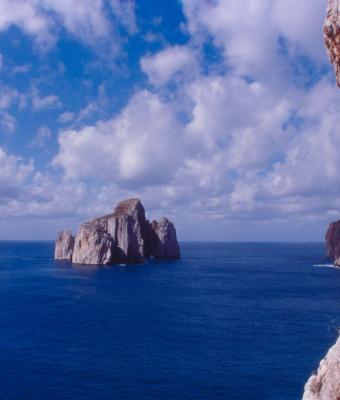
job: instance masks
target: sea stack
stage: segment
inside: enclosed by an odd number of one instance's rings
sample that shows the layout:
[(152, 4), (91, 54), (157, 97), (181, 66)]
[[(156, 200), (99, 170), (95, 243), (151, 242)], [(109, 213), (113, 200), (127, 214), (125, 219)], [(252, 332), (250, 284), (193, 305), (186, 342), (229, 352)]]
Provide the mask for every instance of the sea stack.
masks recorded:
[(330, 348), (325, 358), (321, 361), (317, 372), (310, 377), (305, 386), (303, 400), (340, 400), (340, 337), (334, 346)]
[(70, 231), (60, 232), (55, 247), (55, 260), (66, 260), (76, 264), (101, 264), (105, 265), (118, 264), (130, 264), (141, 263), (151, 257), (158, 259), (180, 259), (180, 251), (175, 226), (164, 216), (159, 222), (155, 221), (151, 223), (145, 218), (145, 210), (140, 200), (134, 198), (120, 201), (112, 214), (93, 219), (81, 225), (75, 239)]
[(74, 239), (75, 239), (71, 231), (67, 230), (68, 231), (63, 231), (59, 233), (55, 244), (55, 253), (54, 258), (58, 260), (64, 260), (71, 261), (74, 247)]
[(333, 222), (329, 225), (328, 231), (327, 229), (325, 240), (326, 238), (326, 255), (334, 261), (334, 265), (339, 266), (340, 266), (340, 220)]
[(337, 86), (340, 87), (340, 4), (339, 0), (328, 0), (328, 4), (325, 21), (324, 22), (324, 40), (327, 50), (329, 58), (334, 67), (336, 78)]

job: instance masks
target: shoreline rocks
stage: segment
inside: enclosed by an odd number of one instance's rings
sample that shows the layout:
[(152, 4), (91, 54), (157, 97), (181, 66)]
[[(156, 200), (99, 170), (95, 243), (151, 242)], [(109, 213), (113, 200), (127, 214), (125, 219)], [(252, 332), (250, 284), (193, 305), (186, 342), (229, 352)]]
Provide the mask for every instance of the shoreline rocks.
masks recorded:
[(67, 260), (77, 264), (122, 264), (141, 263), (152, 256), (157, 259), (180, 259), (180, 253), (175, 226), (164, 216), (159, 222), (155, 221), (151, 223), (146, 219), (144, 207), (139, 199), (127, 199), (119, 203), (112, 214), (93, 219), (81, 225), (78, 233), (75, 238), (70, 231), (64, 231), (59, 233), (55, 246), (55, 260)]
[(321, 361), (317, 372), (310, 377), (305, 386), (304, 391), (303, 400), (340, 400), (340, 338), (338, 338), (336, 344), (331, 347), (322, 361)]

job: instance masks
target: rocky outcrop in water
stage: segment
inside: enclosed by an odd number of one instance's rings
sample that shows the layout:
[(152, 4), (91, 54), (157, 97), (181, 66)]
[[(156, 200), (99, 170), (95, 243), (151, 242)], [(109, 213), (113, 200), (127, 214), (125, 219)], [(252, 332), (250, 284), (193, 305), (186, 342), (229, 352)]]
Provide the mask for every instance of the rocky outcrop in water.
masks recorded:
[(326, 233), (326, 251), (327, 257), (331, 258), (334, 262), (335, 265), (340, 266), (340, 220), (333, 222), (330, 224), (328, 229)]
[[(176, 259), (180, 258), (180, 250), (177, 239), (176, 230), (173, 224), (165, 217), (158, 222), (154, 220), (151, 224), (146, 220), (144, 207), (139, 199), (128, 199), (119, 203), (112, 214), (97, 218), (82, 224), (78, 233), (74, 239), (71, 232), (67, 231), (60, 233), (56, 243), (55, 256), (55, 260), (67, 259), (77, 264), (123, 264), (140, 263), (152, 256), (158, 259)], [(70, 250), (71, 241), (68, 247), (68, 257), (63, 258), (56, 255), (66, 253), (66, 246), (64, 243), (71, 235), (73, 239), (73, 244)]]
[(155, 258), (180, 258), (180, 251), (176, 236), (176, 231), (174, 226), (167, 218), (163, 217), (159, 222), (153, 221), (151, 224), (152, 231), (155, 235), (153, 239), (152, 254)]
[(336, 79), (338, 87), (340, 87), (340, 5), (339, 0), (328, 0), (328, 4), (326, 16), (324, 24), (324, 39), (328, 54), (329, 58), (335, 69)]
[(316, 373), (311, 376), (305, 386), (303, 400), (340, 400), (340, 337), (332, 348), (331, 347), (324, 359), (320, 363), (319, 367)]
[(74, 244), (75, 239), (71, 231), (67, 230), (68, 231), (63, 231), (58, 234), (58, 237), (55, 244), (55, 253), (54, 258), (57, 260), (64, 260), (71, 261), (73, 252)]

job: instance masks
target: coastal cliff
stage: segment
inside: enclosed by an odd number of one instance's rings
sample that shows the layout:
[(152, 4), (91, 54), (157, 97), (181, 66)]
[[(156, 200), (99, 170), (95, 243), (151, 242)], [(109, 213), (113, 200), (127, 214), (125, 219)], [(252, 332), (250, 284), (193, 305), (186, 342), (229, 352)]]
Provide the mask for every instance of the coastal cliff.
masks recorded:
[(330, 224), (326, 233), (326, 238), (325, 236), (326, 244), (326, 253), (327, 257), (333, 260), (335, 265), (340, 267), (340, 220), (333, 222)]
[(139, 199), (127, 199), (119, 203), (112, 214), (93, 219), (81, 225), (75, 238), (70, 231), (60, 232), (55, 245), (55, 259), (71, 261), (76, 264), (122, 264), (141, 263), (152, 256), (157, 259), (180, 259), (180, 251), (175, 226), (164, 216), (159, 222), (155, 221), (151, 223), (146, 219), (144, 207)]
[(327, 50), (329, 58), (334, 68), (336, 76), (336, 81), (339, 88), (340, 86), (340, 4), (338, 0), (328, 0), (328, 4), (326, 16), (324, 24), (324, 40)]
[(310, 377), (305, 386), (303, 400), (340, 400), (340, 338), (338, 338), (336, 344), (330, 348), (325, 358), (321, 361), (317, 372)]

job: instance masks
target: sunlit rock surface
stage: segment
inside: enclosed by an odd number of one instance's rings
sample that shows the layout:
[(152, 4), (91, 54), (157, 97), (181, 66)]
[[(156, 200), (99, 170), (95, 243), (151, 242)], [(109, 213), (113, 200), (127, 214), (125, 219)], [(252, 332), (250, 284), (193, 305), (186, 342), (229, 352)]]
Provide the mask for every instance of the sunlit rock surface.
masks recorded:
[(78, 264), (101, 264), (105, 265), (111, 263), (114, 256), (115, 244), (111, 236), (104, 230), (92, 223), (84, 223), (81, 227), (76, 237), (72, 259), (72, 262)]
[[(66, 258), (54, 257), (57, 259), (67, 259), (77, 264), (121, 264), (142, 263), (146, 259), (152, 256), (159, 259), (176, 259), (180, 258), (180, 250), (177, 239), (176, 230), (173, 224), (165, 217), (158, 222), (154, 220), (151, 224), (146, 219), (145, 214), (145, 210), (139, 199), (128, 199), (119, 203), (112, 214), (97, 218), (82, 224), (78, 233), (73, 241), (74, 245), (70, 250), (70, 255)], [(60, 238), (68, 237), (72, 234), (69, 230), (60, 234), (56, 243), (55, 255), (59, 254), (64, 247), (63, 243)]]
[(324, 26), (324, 39), (328, 54), (330, 60), (334, 67), (336, 76), (336, 81), (339, 88), (340, 86), (340, 5), (339, 0), (328, 0), (328, 4)]
[(311, 376), (305, 386), (303, 400), (340, 400), (340, 337), (332, 348), (331, 347), (324, 359), (320, 363), (319, 367), (316, 373)]
[(54, 258), (57, 260), (65, 260), (69, 261), (72, 259), (72, 255), (74, 246), (74, 240), (75, 242), (74, 236), (73, 236), (71, 231), (67, 230), (68, 231), (63, 231), (59, 233), (55, 244), (55, 253)]

